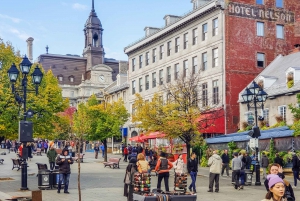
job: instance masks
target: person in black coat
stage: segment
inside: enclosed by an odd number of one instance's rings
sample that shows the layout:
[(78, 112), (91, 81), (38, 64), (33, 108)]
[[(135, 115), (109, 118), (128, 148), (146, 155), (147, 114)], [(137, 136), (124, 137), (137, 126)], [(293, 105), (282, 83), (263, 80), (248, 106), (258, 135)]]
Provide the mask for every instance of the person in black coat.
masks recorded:
[(250, 169), (252, 161), (251, 155), (250, 157), (248, 153), (245, 154), (246, 164), (246, 169)]
[(133, 181), (134, 177), (133, 174), (138, 171), (137, 168), (137, 164), (136, 166), (137, 161), (136, 158), (131, 158), (127, 167), (126, 166), (126, 170), (124, 180), (124, 196), (127, 197), (127, 201), (133, 201), (133, 192), (134, 188)]
[(299, 159), (297, 155), (296, 154), (296, 153), (291, 154), (293, 155), (292, 160), (292, 164), (293, 164), (292, 168), (294, 179), (294, 185), (296, 188), (297, 184), (297, 180), (299, 180), (300, 181), (299, 175), (299, 171), (300, 167), (299, 168), (298, 161)]
[(72, 157), (69, 156), (69, 152), (68, 149), (63, 149), (62, 154), (64, 155), (60, 155), (56, 160), (56, 164), (59, 165), (59, 174), (60, 172), (58, 187), (57, 193), (60, 193), (61, 186), (62, 182), (63, 179), (64, 181), (64, 193), (69, 194), (68, 190), (70, 174), (71, 174), (71, 170), (70, 165), (73, 164), (73, 160)]
[(283, 161), (283, 159), (278, 155), (280, 154), (276, 153), (276, 156), (274, 160), (274, 163), (276, 163), (280, 165), (282, 168), (284, 166)]

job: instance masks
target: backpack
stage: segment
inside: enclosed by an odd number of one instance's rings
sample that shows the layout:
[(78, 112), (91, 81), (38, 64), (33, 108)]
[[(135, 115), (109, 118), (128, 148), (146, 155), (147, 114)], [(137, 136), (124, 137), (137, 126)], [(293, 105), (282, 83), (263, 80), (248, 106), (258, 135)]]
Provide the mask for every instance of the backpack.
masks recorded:
[(285, 195), (284, 196), (287, 200), (288, 201), (295, 201), (295, 200), (292, 196), (287, 185), (285, 185)]

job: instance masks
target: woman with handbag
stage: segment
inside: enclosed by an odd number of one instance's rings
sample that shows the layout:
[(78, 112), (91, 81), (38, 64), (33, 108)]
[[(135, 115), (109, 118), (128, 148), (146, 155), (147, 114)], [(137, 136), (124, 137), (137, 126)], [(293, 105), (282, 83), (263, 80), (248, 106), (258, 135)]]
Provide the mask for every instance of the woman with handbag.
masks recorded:
[(177, 173), (181, 173), (179, 174), (185, 173), (184, 164), (183, 157), (182, 159), (182, 154), (179, 154), (179, 155), (178, 159), (174, 162), (173, 163), (174, 172)]
[(139, 173), (147, 173), (150, 168), (148, 161), (145, 160), (145, 157), (143, 153), (139, 153), (137, 157), (137, 161), (138, 160), (136, 164), (137, 166), (137, 170), (138, 168)]

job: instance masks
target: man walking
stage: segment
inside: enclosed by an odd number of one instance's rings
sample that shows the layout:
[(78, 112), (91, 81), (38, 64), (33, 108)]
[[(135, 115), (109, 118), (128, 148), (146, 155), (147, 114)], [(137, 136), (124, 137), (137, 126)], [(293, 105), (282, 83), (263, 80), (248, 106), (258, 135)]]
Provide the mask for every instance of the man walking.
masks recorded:
[(208, 165), (210, 167), (209, 182), (209, 188), (208, 192), (213, 192), (213, 186), (215, 182), (215, 192), (219, 192), (219, 178), (221, 170), (222, 164), (222, 160), (220, 156), (215, 152), (217, 151), (213, 151), (213, 155), (209, 158)]
[(102, 158), (104, 158), (105, 154), (105, 148), (103, 142), (100, 147), (102, 152)]
[(95, 155), (95, 159), (98, 159), (98, 155), (100, 148), (99, 150), (99, 146), (97, 142), (94, 148)]
[(47, 155), (49, 162), (50, 166), (50, 170), (53, 170), (55, 166), (55, 162), (57, 155), (57, 153), (55, 149), (54, 150), (54, 146), (55, 145), (51, 146), (49, 152), (48, 150)]
[(269, 160), (265, 154), (264, 152), (262, 155), (262, 158), (261, 163), (263, 170), (263, 179), (265, 179), (267, 175), (266, 172), (266, 170), (269, 165)]
[(124, 151), (124, 160), (122, 161), (127, 162), (128, 158), (128, 149), (126, 145), (125, 145), (124, 149), (123, 153)]
[(238, 154), (236, 151), (234, 154), (234, 159), (232, 161), (232, 171), (233, 169), (232, 176), (233, 177), (235, 184), (235, 189), (241, 190), (239, 189), (241, 189), (239, 183), (240, 173), (242, 166), (242, 162), (240, 158), (238, 158)]
[(283, 159), (278, 155), (280, 154), (276, 153), (276, 158), (275, 156), (274, 163), (275, 163), (279, 164), (282, 168), (283, 166)]
[(292, 164), (293, 164), (292, 168), (294, 179), (294, 188), (298, 187), (297, 186), (297, 180), (299, 180), (300, 181), (299, 175), (300, 165), (300, 161), (297, 155), (295, 154), (297, 153), (292, 153), (293, 157), (292, 155)]
[(198, 169), (198, 163), (197, 161), (195, 152), (192, 152), (191, 155), (190, 160), (189, 158), (187, 166), (188, 172), (190, 174), (192, 182), (189, 187), (189, 190), (192, 191), (192, 189), (195, 194), (196, 192), (196, 180)]
[(58, 187), (57, 193), (60, 193), (62, 181), (64, 181), (64, 193), (69, 194), (68, 190), (70, 174), (71, 174), (70, 164), (73, 164), (73, 160), (72, 157), (69, 156), (68, 149), (65, 149), (62, 151), (63, 155), (59, 156), (56, 161), (56, 164), (59, 165), (59, 174), (60, 172)]
[(246, 169), (250, 169), (252, 161), (252, 159), (249, 155), (248, 153), (245, 154), (246, 162)]
[(225, 168), (226, 170), (227, 177), (229, 177), (229, 159), (228, 150), (224, 150), (224, 152), (221, 157), (222, 159), (222, 167), (221, 176), (223, 176)]

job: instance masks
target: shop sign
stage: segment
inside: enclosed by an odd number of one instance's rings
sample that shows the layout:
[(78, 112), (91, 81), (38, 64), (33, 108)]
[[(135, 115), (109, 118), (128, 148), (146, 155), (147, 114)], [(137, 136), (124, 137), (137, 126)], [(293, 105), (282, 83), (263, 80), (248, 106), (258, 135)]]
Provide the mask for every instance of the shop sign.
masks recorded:
[(277, 9), (277, 10), (270, 8), (264, 8), (246, 4), (233, 3), (229, 3), (228, 5), (228, 9), (229, 15), (239, 16), (242, 17), (255, 19), (272, 21), (276, 21), (288, 23), (294, 23), (295, 17), (294, 13), (290, 11), (288, 11), (281, 9)]

